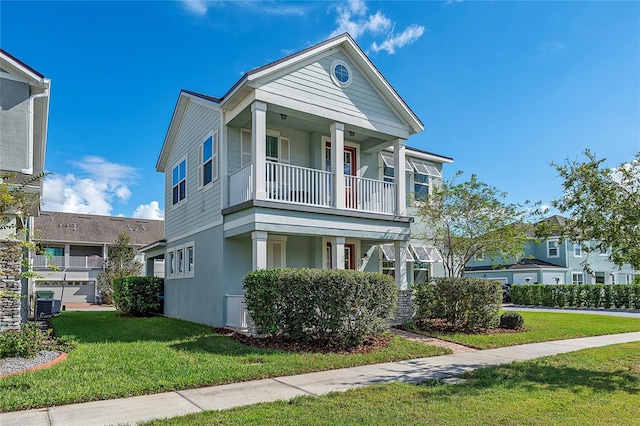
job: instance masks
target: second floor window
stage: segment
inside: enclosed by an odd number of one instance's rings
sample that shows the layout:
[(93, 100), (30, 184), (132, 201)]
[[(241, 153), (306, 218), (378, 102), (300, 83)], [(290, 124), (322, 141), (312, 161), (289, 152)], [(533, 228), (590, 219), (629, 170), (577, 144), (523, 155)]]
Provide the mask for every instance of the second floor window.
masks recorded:
[(201, 162), (200, 163), (200, 186), (205, 186), (218, 178), (218, 133), (216, 131), (203, 142), (201, 146), (200, 155)]
[(415, 173), (414, 176), (414, 196), (416, 200), (425, 200), (429, 193), (429, 176), (425, 174)]
[(582, 247), (580, 244), (576, 243), (574, 245), (574, 257), (582, 257)]
[(177, 204), (186, 198), (186, 160), (182, 160), (177, 166), (173, 168), (172, 175), (172, 197), (173, 205)]
[(558, 243), (557, 240), (551, 240), (547, 241), (547, 257), (551, 258), (555, 257), (559, 257)]

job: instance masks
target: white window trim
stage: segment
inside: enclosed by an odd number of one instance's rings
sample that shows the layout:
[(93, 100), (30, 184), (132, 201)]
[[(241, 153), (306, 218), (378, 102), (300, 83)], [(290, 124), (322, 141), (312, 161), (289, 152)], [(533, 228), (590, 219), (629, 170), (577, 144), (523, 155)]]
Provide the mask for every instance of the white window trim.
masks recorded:
[[(185, 156), (178, 161), (177, 161), (173, 167), (171, 167), (170, 182), (171, 180), (171, 209), (176, 208), (186, 203), (188, 198), (188, 161), (187, 156)], [(178, 168), (183, 161), (185, 164), (185, 179), (184, 177), (185, 185), (185, 197), (181, 200), (177, 200), (179, 201), (173, 204), (173, 190), (176, 185), (173, 184), (173, 171), (177, 166)], [(180, 183), (180, 179), (178, 181), (177, 187)]]
[[(219, 151), (220, 147), (219, 140), (219, 133), (217, 128), (215, 130), (207, 134), (202, 140), (199, 147), (198, 178), (199, 190), (210, 188), (220, 177), (219, 166)], [(204, 185), (204, 143), (211, 137), (212, 141), (212, 155), (211, 159), (212, 163), (212, 181)]]
[(432, 192), (432, 175), (427, 175), (418, 172), (410, 173), (410, 178), (409, 180), (411, 192), (411, 198), (414, 206), (419, 206), (424, 205), (424, 201), (419, 200), (414, 197), (416, 193), (415, 188), (416, 183), (415, 180), (415, 174), (417, 173), (422, 175), (427, 176), (428, 183), (426, 185), (422, 183), (418, 183), (419, 185), (427, 187), (427, 198)]
[[(265, 157), (267, 161), (276, 162), (282, 164), (290, 164), (291, 153), (290, 150), (290, 138), (281, 136), (281, 132), (267, 129), (266, 136), (276, 137), (278, 141), (278, 155), (277, 159), (274, 157), (266, 157), (266, 151), (265, 153)], [(286, 141), (286, 150), (283, 149), (283, 141)], [(286, 158), (281, 154), (286, 151)], [(266, 139), (265, 141), (265, 151), (266, 149)]]
[[(582, 256), (582, 248), (581, 244), (577, 243), (574, 243), (573, 248), (573, 256), (577, 258), (581, 258)], [(578, 254), (575, 253), (579, 252), (578, 253)]]
[(585, 276), (584, 272), (573, 272), (571, 276), (571, 283), (574, 284), (578, 284), (578, 282), (576, 282), (575, 276), (581, 276), (582, 278), (582, 284), (586, 283), (585, 282)]
[[(167, 262), (165, 262), (165, 269), (166, 267), (165, 275), (167, 279), (172, 279), (191, 278), (195, 276), (195, 245), (193, 241), (191, 241), (184, 244), (177, 245), (167, 249), (166, 256)], [(194, 253), (193, 270), (188, 272), (188, 259), (187, 255), (190, 248), (193, 249)], [(180, 273), (179, 256), (180, 251), (183, 255), (182, 262), (182, 270)], [(173, 254), (173, 273), (171, 273), (171, 257)]]
[[(560, 257), (560, 252), (558, 243), (559, 239), (549, 239), (551, 240), (547, 240), (547, 257), (550, 258), (556, 258)], [(554, 242), (555, 246), (556, 254), (551, 256), (550, 252), (551, 246), (550, 248), (550, 243)]]
[[(353, 80), (353, 71), (349, 65), (344, 61), (340, 59), (336, 59), (331, 63), (330, 70), (330, 77), (333, 82), (339, 87), (344, 88), (348, 87), (352, 84)], [(347, 81), (343, 82), (339, 81), (335, 75), (335, 68), (339, 65), (344, 66), (347, 70), (349, 75)]]
[[(193, 241), (184, 244), (185, 261), (185, 265), (184, 274), (185, 278), (189, 278), (194, 277), (195, 273), (195, 246)], [(192, 268), (190, 271), (189, 268), (188, 254), (189, 250), (192, 250), (193, 254), (193, 263)]]

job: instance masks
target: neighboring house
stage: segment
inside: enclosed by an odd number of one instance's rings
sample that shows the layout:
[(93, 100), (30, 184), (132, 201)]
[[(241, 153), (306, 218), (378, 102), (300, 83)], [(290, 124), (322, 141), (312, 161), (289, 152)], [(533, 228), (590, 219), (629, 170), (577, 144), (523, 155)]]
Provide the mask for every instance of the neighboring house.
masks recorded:
[[(50, 81), (43, 75), (0, 48), (0, 176), (14, 175), (3, 182), (18, 185), (29, 181), (23, 188), (25, 192), (34, 194), (33, 207), (30, 212), (18, 212), (14, 215), (10, 214), (0, 226), (0, 240), (3, 246), (16, 244), (14, 237), (19, 234), (19, 230), (29, 230), (31, 220), (22, 218), (37, 216), (39, 208), (39, 197), (42, 187), (42, 180), (35, 179), (43, 173), (47, 135), (49, 109)], [(0, 265), (3, 270), (3, 277), (0, 283), (0, 292), (16, 293), (19, 297), (0, 297), (0, 331), (18, 328), (20, 323), (27, 321), (28, 311), (27, 296), (29, 292), (27, 279), (19, 281), (20, 265)], [(29, 238), (25, 232), (22, 238)]]
[[(162, 238), (164, 233), (164, 225), (162, 220), (117, 217), (43, 211), (34, 221), (34, 225), (37, 230), (38, 252), (32, 255), (33, 269), (39, 276), (34, 279), (36, 291), (53, 291), (55, 299), (62, 299), (62, 304), (77, 302), (99, 303), (100, 299), (96, 284), (99, 273), (103, 271), (104, 263), (109, 255), (109, 246), (113, 245), (122, 231), (131, 237), (131, 244), (138, 249)], [(155, 272), (149, 275), (163, 276), (164, 262), (155, 262)], [(145, 261), (144, 255), (138, 254), (139, 261)]]
[[(356, 269), (382, 272), (380, 245), (389, 247), (387, 258), (401, 259), (390, 266), (401, 298), (410, 296), (407, 260), (414, 250), (409, 246), (413, 219), (407, 211), (407, 196), (427, 175), (426, 190), (432, 178), (439, 179), (442, 163), (452, 162), (449, 158), (406, 148), (407, 138), (423, 130), (423, 124), (347, 33), (246, 73), (222, 98), (181, 90), (156, 168), (165, 174), (165, 236), (166, 240), (165, 315), (215, 326), (246, 327), (242, 281), (249, 270), (274, 267)], [(434, 259), (416, 242), (425, 264)]]
[(555, 215), (545, 220), (552, 222), (556, 230), (547, 238), (541, 241), (536, 241), (532, 232), (529, 240), (525, 243), (524, 254), (520, 259), (512, 259), (511, 263), (502, 260), (476, 259), (474, 263), (466, 268), (466, 276), (495, 279), (504, 283), (515, 284), (535, 283), (552, 284), (563, 284), (567, 283), (582, 284), (600, 283), (604, 284), (625, 283), (632, 283), (635, 275), (640, 272), (634, 270), (629, 264), (620, 268), (610, 261), (608, 252), (586, 252), (589, 242), (578, 243), (560, 239), (558, 230), (565, 224), (565, 217)]

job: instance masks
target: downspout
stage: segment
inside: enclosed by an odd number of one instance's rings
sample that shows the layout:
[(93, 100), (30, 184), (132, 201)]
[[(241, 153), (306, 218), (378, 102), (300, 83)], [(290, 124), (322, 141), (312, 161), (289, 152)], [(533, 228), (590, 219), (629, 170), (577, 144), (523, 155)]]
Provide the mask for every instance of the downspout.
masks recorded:
[(33, 161), (34, 131), (34, 99), (49, 96), (49, 89), (45, 89), (43, 93), (36, 94), (29, 96), (29, 104), (28, 113), (29, 117), (28, 132), (28, 168), (22, 169), (22, 173), (27, 174), (33, 174)]

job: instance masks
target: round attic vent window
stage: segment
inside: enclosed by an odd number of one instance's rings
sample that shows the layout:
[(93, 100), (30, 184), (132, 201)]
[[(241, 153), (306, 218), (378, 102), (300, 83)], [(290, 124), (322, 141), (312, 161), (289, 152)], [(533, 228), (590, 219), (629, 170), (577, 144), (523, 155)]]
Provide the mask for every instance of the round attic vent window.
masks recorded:
[(348, 66), (344, 62), (337, 60), (332, 63), (331, 68), (331, 77), (335, 84), (341, 87), (346, 87), (351, 84), (352, 78), (351, 72)]

